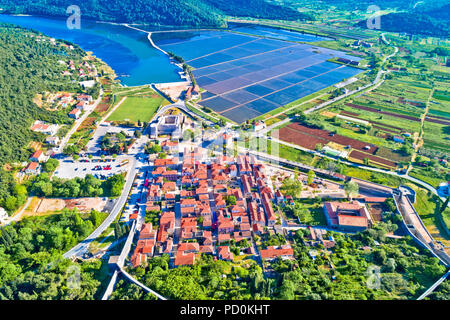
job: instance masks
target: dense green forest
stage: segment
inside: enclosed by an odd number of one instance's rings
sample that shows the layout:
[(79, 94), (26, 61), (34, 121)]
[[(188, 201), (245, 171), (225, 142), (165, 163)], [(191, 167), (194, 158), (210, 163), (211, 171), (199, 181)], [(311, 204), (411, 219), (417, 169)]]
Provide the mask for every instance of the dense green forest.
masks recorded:
[(90, 234), (103, 220), (105, 214), (93, 211), (89, 214), (81, 214), (74, 210), (64, 209), (63, 213), (44, 217), (27, 218), (15, 224), (0, 228), (0, 300), (41, 300), (94, 299), (100, 285), (99, 276), (101, 272), (101, 260), (78, 264), (62, 258), (62, 254)]
[(24, 13), (67, 17), (66, 8), (74, 3), (80, 7), (82, 17), (95, 20), (140, 23), (159, 25), (202, 26), (218, 26), (223, 25), (223, 16), (227, 15), (289, 20), (309, 19), (309, 16), (285, 7), (269, 3), (264, 0), (245, 0), (245, 6), (241, 0), (160, 0), (156, 1), (148, 0), (135, 0), (131, 1), (115, 0), (92, 0), (75, 3), (69, 0), (41, 0), (37, 1), (23, 0), (19, 1), (13, 0), (0, 0), (0, 7), (4, 8), (6, 13)]
[(89, 173), (85, 178), (61, 179), (56, 177), (50, 180), (50, 176), (46, 173), (42, 173), (29, 182), (30, 186), (29, 188), (34, 195), (47, 198), (58, 197), (68, 198), (87, 197), (103, 197), (116, 196), (120, 195), (125, 181), (123, 175), (118, 174), (110, 177), (106, 180), (103, 181), (94, 177)]
[[(205, 255), (192, 266), (182, 266), (175, 268), (169, 268), (169, 255), (164, 255), (161, 257), (155, 257), (148, 261), (147, 267), (138, 267), (131, 271), (140, 281), (162, 295), (171, 299), (190, 299), (194, 300), (209, 299), (252, 299), (257, 290), (264, 290), (263, 286), (256, 288), (254, 286), (255, 279), (264, 281), (262, 274), (262, 269), (254, 263), (250, 268), (234, 267), (230, 261), (218, 260), (214, 261), (212, 255)], [(146, 296), (132, 288), (126, 287), (120, 289), (113, 295), (113, 299), (125, 299), (138, 296), (139, 298), (146, 299)]]
[[(425, 13), (415, 13), (401, 12), (399, 13), (392, 13), (384, 15), (380, 17), (380, 26), (382, 30), (392, 32), (405, 32), (411, 34), (416, 34), (439, 37), (450, 37), (450, 22), (447, 20), (435, 18)], [(365, 28), (367, 27), (366, 20), (358, 22), (358, 26)]]
[(43, 141), (45, 137), (41, 134), (36, 134), (29, 129), (34, 120), (44, 120), (52, 123), (69, 124), (73, 122), (64, 111), (51, 112), (39, 107), (33, 103), (33, 99), (37, 93), (45, 91), (64, 91), (79, 92), (80, 86), (61, 74), (64, 67), (56, 61), (63, 59), (80, 59), (85, 53), (77, 47), (73, 51), (60, 46), (54, 46), (46, 42), (37, 42), (31, 35), (35, 36), (39, 34), (17, 26), (0, 24), (0, 182), (0, 206), (4, 205), (6, 198), (12, 194), (15, 184), (10, 174), (3, 169), (3, 164), (26, 161), (33, 151), (25, 148), (30, 141)]
[[(335, 13), (342, 11), (343, 17), (348, 13), (357, 13), (362, 14), (374, 12), (368, 10), (371, 5), (376, 5), (381, 11), (396, 11), (391, 13), (385, 14), (381, 17), (381, 29), (385, 31), (398, 32), (404, 32), (412, 34), (417, 34), (429, 36), (448, 37), (450, 33), (450, 5), (447, 0), (425, 0), (421, 1), (401, 0), (360, 0), (356, 1), (338, 0), (281, 0), (286, 7), (307, 9), (313, 14), (318, 15), (323, 14), (326, 16), (328, 11)], [(356, 25), (363, 28), (367, 27), (366, 20), (358, 21)], [(318, 8), (320, 12), (315, 12)]]
[(55, 123), (72, 123), (65, 112), (53, 112), (40, 108), (32, 102), (36, 93), (47, 91), (67, 91), (78, 92), (79, 88), (78, 84), (72, 82), (61, 74), (64, 67), (57, 63), (58, 60), (70, 58), (76, 59), (85, 54), (80, 49), (72, 50), (57, 46), (53, 46), (46, 42), (38, 42), (28, 35), (37, 34), (16, 26), (0, 24), (0, 125), (0, 163), (23, 161), (28, 159), (30, 152), (22, 148), (32, 139), (42, 140), (38, 135), (29, 130), (32, 123), (37, 119)]
[[(416, 34), (428, 36), (445, 37), (450, 37), (450, 4), (446, 1), (441, 0), (433, 1), (423, 1), (417, 2), (403, 1), (405, 5), (401, 6), (402, 0), (387, 3), (383, 5), (379, 3), (373, 3), (379, 6), (381, 10), (388, 8), (395, 8), (399, 11), (380, 16), (381, 29), (385, 31), (396, 32), (405, 32), (411, 34)], [(358, 26), (365, 28), (367, 27), (366, 20), (358, 22)]]
[(297, 256), (295, 270), (291, 262), (279, 260), (273, 268), (279, 273), (275, 294), (280, 299), (326, 299), (353, 300), (414, 299), (445, 272), (445, 267), (439, 263), (438, 259), (430, 256), (428, 252), (419, 247), (408, 237), (401, 240), (386, 238), (386, 227), (380, 225), (375, 228), (367, 230), (354, 236), (348, 236), (334, 233), (333, 237), (337, 244), (332, 254), (323, 254), (313, 259), (308, 255), (309, 247), (304, 244), (309, 230), (299, 230), (294, 238), (296, 245), (295, 251)]

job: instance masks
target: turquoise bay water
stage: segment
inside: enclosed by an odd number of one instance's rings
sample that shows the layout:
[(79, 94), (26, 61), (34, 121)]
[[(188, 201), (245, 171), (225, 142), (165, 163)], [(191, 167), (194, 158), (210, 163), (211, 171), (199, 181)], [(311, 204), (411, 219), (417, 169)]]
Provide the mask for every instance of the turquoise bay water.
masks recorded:
[(122, 26), (99, 23), (96, 23), (91, 21), (81, 20), (81, 29), (75, 29), (71, 30), (67, 28), (65, 20), (32, 16), (13, 16), (0, 14), (0, 22), (10, 23), (33, 29), (55, 38), (69, 41), (78, 45), (85, 51), (92, 51), (94, 55), (100, 58), (113, 68), (122, 84), (129, 86), (134, 86), (153, 83), (161, 83), (181, 81), (178, 73), (179, 69), (175, 66), (169, 63), (168, 57), (151, 46), (147, 38), (147, 34)]

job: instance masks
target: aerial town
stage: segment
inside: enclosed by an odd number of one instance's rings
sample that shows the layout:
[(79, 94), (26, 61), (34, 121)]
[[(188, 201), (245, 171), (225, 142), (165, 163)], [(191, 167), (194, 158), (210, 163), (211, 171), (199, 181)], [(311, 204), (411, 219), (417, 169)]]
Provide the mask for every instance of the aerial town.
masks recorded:
[[(264, 10), (250, 19), (228, 13), (222, 22), (212, 20), (224, 14), (223, 8), (209, 16), (200, 16), (206, 28), (161, 27), (161, 20), (153, 21), (159, 28), (149, 31), (144, 23), (103, 22), (83, 21), (87, 25), (74, 33), (51, 19), (18, 14), (0, 0), (0, 52), (6, 57), (0, 63), (0, 300), (365, 300), (449, 300), (450, 212), (449, 130), (450, 120), (448, 41), (445, 37), (366, 28), (353, 22), (365, 22), (367, 13), (358, 11), (350, 18), (319, 10), (327, 22), (307, 19), (293, 1), (255, 0)], [(276, 15), (276, 19), (260, 18), (265, 15)]]

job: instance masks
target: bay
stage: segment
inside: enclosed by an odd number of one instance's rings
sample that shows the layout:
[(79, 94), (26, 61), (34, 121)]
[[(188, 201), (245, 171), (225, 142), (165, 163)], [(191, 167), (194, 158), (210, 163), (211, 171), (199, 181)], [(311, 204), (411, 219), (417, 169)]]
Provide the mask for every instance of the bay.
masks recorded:
[(153, 83), (164, 83), (181, 81), (178, 68), (169, 62), (169, 58), (151, 46), (147, 38), (147, 34), (119, 25), (114, 25), (81, 19), (81, 29), (68, 29), (65, 19), (34, 16), (17, 16), (0, 14), (0, 22), (9, 23), (36, 30), (54, 38), (66, 40), (78, 45), (85, 51), (89, 51), (113, 68), (122, 84), (128, 86), (135, 86)]

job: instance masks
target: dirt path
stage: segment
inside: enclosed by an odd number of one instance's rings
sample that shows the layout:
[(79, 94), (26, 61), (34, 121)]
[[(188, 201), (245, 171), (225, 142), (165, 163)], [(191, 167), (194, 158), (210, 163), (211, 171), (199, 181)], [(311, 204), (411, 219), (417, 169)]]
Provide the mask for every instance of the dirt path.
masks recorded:
[(112, 108), (111, 109), (106, 115), (102, 118), (97, 127), (99, 126), (106, 121), (113, 112), (127, 99), (127, 96), (125, 96)]
[(426, 105), (424, 112), (421, 116), (421, 123), (419, 133), (414, 133), (414, 151), (411, 157), (411, 160), (406, 172), (406, 174), (409, 174), (413, 167), (412, 163), (414, 163), (417, 156), (417, 154), (419, 150), (422, 146), (424, 142), (423, 140), (424, 132), (424, 124), (429, 111), (430, 102), (435, 90), (433, 87), (432, 89), (427, 100)]

